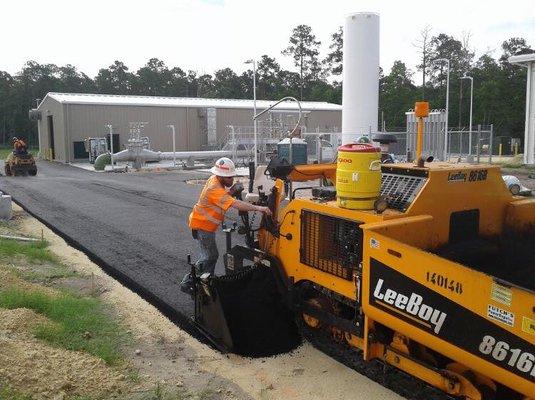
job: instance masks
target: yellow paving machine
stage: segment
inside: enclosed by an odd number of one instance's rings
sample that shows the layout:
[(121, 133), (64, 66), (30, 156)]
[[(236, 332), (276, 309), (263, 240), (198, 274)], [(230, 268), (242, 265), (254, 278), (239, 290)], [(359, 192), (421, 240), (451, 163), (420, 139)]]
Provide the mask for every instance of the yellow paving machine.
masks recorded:
[[(248, 355), (269, 355), (257, 350), (268, 348), (281, 339), (291, 342), (296, 330), (321, 349), (362, 372), (380, 365), (388, 371), (401, 371), (434, 392), (399, 392), (409, 398), (518, 399), (535, 399), (535, 199), (512, 196), (504, 184), (499, 167), (494, 165), (435, 162), (422, 156), (422, 133), (420, 129), (415, 163), (381, 164), (379, 151), (370, 144), (353, 144), (340, 147), (336, 164), (292, 166), (283, 160), (273, 160), (267, 169), (273, 184), (266, 194), (261, 193), (254, 201), (270, 206), (274, 217), (256, 224), (248, 219), (240, 231), (246, 235), (245, 245), (228, 245), (225, 263), (227, 274), (222, 277), (195, 277), (195, 321), (220, 348)], [(332, 186), (305, 187), (292, 190), (286, 201), (285, 182), (330, 181)], [(425, 117), (426, 105), (417, 104), (417, 115)]]

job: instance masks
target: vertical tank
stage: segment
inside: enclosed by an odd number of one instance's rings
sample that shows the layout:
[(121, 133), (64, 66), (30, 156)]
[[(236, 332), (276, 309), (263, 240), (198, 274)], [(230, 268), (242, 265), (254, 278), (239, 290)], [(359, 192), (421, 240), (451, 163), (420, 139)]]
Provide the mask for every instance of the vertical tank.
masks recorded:
[(344, 29), (343, 58), (343, 83), (342, 144), (353, 143), (360, 136), (377, 132), (378, 118), (379, 64), (379, 14), (368, 12), (353, 13), (346, 17)]

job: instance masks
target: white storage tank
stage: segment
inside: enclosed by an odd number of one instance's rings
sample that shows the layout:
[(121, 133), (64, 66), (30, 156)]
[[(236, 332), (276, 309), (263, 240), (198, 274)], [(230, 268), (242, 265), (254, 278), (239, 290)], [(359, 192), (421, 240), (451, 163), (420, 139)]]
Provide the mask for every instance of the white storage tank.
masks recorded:
[(353, 143), (359, 136), (373, 134), (377, 132), (378, 118), (379, 72), (379, 14), (370, 12), (359, 12), (347, 16), (344, 27), (343, 62), (342, 144)]

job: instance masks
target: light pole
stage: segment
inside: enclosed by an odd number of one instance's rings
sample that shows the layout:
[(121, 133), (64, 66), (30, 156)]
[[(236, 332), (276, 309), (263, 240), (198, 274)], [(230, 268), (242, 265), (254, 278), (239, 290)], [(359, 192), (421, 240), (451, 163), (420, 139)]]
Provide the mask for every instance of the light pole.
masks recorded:
[(110, 160), (112, 172), (114, 169), (113, 148), (113, 125), (109, 124), (107, 126), (109, 130), (110, 140)]
[[(256, 103), (256, 60), (250, 59), (245, 62), (245, 64), (252, 64), (253, 68), (253, 102), (254, 100), (253, 107), (253, 116), (256, 116), (257, 112)], [(257, 136), (257, 122), (255, 117), (253, 120), (254, 149), (254, 159), (255, 169), (258, 165), (258, 157), (257, 153), (258, 153), (257, 147), (258, 143)]]
[(172, 135), (173, 153), (173, 167), (176, 167), (176, 139), (175, 126), (173, 125), (166, 125), (170, 128)]
[(473, 106), (473, 77), (465, 75), (459, 79), (469, 79), (471, 82), (471, 86), (470, 107), (470, 112), (469, 131), (469, 150), (468, 155), (472, 155), (472, 126)]
[(449, 91), (450, 69), (450, 59), (440, 58), (432, 61), (433, 64), (440, 62), (446, 62), (447, 66), (447, 77), (446, 100), (446, 112), (445, 125), (444, 146), (444, 161), (447, 161), (448, 155), (448, 127), (449, 105)]

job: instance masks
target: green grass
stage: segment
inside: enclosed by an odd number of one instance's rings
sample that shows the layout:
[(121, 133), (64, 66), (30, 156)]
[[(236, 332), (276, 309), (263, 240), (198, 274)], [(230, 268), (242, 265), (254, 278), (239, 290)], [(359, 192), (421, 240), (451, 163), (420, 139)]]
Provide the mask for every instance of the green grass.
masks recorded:
[[(4, 147), (0, 148), (0, 158), (1, 160), (5, 160), (6, 158), (13, 150), (11, 147)], [(34, 157), (36, 157), (39, 150), (38, 148), (32, 148), (27, 151), (34, 155)]]
[(4, 385), (0, 384), (0, 400), (30, 400), (32, 399), (30, 395), (26, 394), (24, 394), (14, 389), (7, 385)]
[(31, 262), (50, 262), (55, 263), (59, 260), (57, 256), (47, 249), (48, 245), (47, 241), (29, 242), (22, 242), (14, 240), (4, 239), (0, 239), (0, 257), (12, 257), (18, 255), (24, 255)]
[[(24, 308), (30, 309), (49, 318), (54, 324), (41, 324), (36, 327), (34, 333), (37, 338), (44, 340), (56, 346), (70, 350), (83, 351), (103, 359), (109, 365), (117, 365), (122, 361), (121, 348), (126, 342), (127, 336), (122, 326), (113, 320), (109, 312), (99, 299), (79, 297), (69, 293), (64, 293), (58, 296), (53, 296), (36, 291), (28, 292), (14, 287), (0, 292), (0, 307), (9, 309)], [(88, 339), (85, 335), (86, 331), (91, 335)]]
[(59, 279), (75, 277), (81, 277), (81, 275), (74, 272), (70, 270), (65, 266), (60, 264), (54, 264), (48, 265), (44, 269), (42, 264), (38, 265), (39, 270), (22, 270), (15, 267), (7, 268), (18, 277), (26, 281), (34, 283), (40, 283), (49, 284)]
[[(0, 148), (0, 159), (5, 160), (7, 156), (11, 153), (12, 149), (6, 148)], [(0, 398), (1, 400), (1, 396)]]

